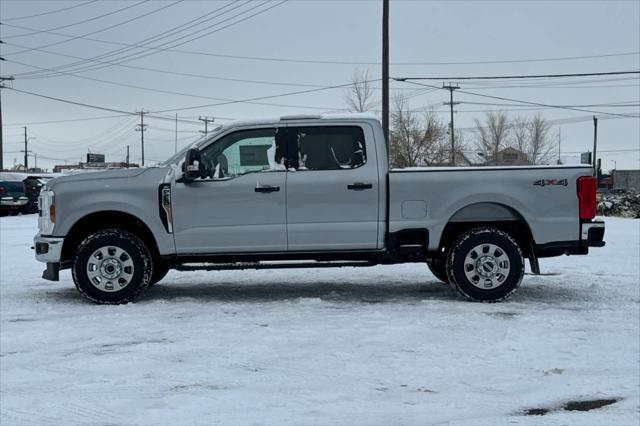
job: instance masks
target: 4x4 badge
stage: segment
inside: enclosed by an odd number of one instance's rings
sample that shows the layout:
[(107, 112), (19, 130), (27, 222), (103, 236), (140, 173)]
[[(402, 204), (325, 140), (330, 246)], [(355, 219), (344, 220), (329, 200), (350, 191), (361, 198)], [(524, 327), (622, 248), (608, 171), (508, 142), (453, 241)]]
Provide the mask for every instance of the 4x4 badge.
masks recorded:
[(534, 182), (533, 185), (541, 186), (543, 187), (548, 185), (555, 186), (568, 186), (568, 180), (566, 179), (541, 179)]

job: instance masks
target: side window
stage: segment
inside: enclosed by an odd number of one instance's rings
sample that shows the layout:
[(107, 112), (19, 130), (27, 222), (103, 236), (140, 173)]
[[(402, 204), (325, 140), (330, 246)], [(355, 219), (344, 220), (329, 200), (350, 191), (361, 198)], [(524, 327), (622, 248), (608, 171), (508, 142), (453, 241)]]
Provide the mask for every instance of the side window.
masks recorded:
[(364, 135), (362, 128), (355, 126), (318, 126), (316, 127), (303, 127), (297, 128), (297, 139), (298, 157), (295, 166), (298, 170), (330, 170), (351, 169), (360, 167), (366, 163), (366, 153)]
[(210, 179), (227, 179), (248, 173), (255, 172), (285, 170), (280, 140), (277, 135), (278, 129), (271, 128), (267, 129), (255, 129), (238, 131), (225, 136), (205, 148), (201, 153), (202, 166), (205, 178)]

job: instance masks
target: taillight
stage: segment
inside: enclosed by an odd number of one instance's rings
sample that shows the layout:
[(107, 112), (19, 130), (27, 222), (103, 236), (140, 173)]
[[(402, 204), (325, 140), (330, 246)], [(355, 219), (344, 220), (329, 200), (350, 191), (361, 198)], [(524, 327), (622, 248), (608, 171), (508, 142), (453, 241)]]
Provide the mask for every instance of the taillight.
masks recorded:
[(596, 215), (596, 192), (597, 182), (595, 177), (589, 176), (582, 176), (577, 179), (577, 193), (579, 201), (579, 219), (593, 219)]
[(5, 192), (5, 188), (1, 186), (0, 187), (0, 194)]

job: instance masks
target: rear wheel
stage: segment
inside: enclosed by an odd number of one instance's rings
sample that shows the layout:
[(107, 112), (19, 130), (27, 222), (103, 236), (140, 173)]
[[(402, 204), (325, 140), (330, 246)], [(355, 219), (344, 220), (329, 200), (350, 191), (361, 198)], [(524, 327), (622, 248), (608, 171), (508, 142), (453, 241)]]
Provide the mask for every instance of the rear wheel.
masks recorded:
[(153, 268), (151, 256), (148, 249), (138, 237), (126, 231), (115, 229), (108, 229), (91, 234), (82, 241), (77, 250), (73, 261), (72, 270), (73, 279), (79, 292), (86, 298), (94, 302), (104, 304), (123, 304), (133, 300), (149, 285)]
[(446, 267), (450, 285), (463, 296), (471, 301), (495, 302), (508, 298), (517, 288), (520, 284), (524, 275), (524, 262), (522, 253), (516, 241), (505, 232), (492, 228), (475, 228), (461, 235), (452, 247), (447, 258)]

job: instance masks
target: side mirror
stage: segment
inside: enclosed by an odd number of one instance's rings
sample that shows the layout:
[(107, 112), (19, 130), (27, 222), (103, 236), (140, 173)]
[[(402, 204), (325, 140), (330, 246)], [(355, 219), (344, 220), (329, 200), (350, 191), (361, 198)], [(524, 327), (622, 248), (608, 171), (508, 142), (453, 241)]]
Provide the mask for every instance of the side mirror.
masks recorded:
[(199, 149), (189, 149), (185, 155), (185, 160), (182, 167), (183, 175), (182, 179), (187, 182), (190, 182), (196, 179), (201, 177), (201, 157)]

